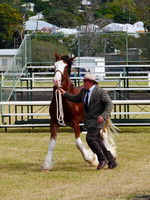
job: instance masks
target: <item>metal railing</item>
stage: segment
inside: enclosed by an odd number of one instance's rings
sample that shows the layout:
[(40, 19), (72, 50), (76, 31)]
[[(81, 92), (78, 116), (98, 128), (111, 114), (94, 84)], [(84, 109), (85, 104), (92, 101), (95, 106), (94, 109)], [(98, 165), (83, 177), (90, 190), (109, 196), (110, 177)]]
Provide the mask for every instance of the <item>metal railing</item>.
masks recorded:
[[(4, 74), (0, 82), (0, 102), (7, 101), (8, 102), (16, 87), (22, 87), (21, 78), (22, 74), (24, 78), (30, 82), (30, 86), (29, 88), (31, 91), (36, 79), (33, 75), (35, 72), (32, 66), (37, 66), (38, 71), (36, 77), (43, 72), (43, 76), (51, 77), (53, 74), (53, 70), (50, 66), (55, 62), (55, 50), (60, 54), (68, 54), (76, 56), (76, 60), (74, 64), (72, 74), (77, 78), (74, 82), (78, 85), (83, 82), (79, 75), (83, 76), (87, 71), (91, 71), (96, 74), (98, 82), (100, 81), (101, 86), (111, 88), (106, 85), (105, 86), (106, 82), (113, 83), (112, 86), (113, 100), (130, 100), (130, 91), (126, 88), (133, 88), (132, 82), (136, 82), (140, 90), (141, 86), (145, 91), (142, 83), (146, 80), (147, 87), (149, 87), (150, 77), (149, 79), (150, 63), (150, 34), (148, 33), (131, 34), (123, 33), (101, 33), (97, 34), (63, 35), (26, 35), (21, 45), (7, 70)], [(114, 107), (114, 112), (118, 112), (126, 113), (125, 118), (129, 118), (129, 104), (124, 105), (124, 110), (121, 112), (122, 106)], [(3, 113), (5, 106), (1, 107), (1, 114)], [(116, 90), (115, 87), (120, 88), (120, 90)], [(144, 91), (149, 95), (149, 92)], [(85, 69), (85, 71), (81, 70)], [(115, 114), (114, 118), (116, 118)]]

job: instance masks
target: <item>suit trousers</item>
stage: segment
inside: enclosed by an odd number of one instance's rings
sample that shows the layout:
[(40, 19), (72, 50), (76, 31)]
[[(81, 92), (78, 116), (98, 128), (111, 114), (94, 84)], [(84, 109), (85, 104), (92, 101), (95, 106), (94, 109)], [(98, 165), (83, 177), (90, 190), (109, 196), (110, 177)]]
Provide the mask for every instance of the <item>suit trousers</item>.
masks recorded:
[(110, 151), (109, 152), (104, 144), (100, 134), (100, 129), (96, 128), (89, 128), (86, 136), (86, 140), (89, 146), (93, 152), (97, 155), (99, 162), (106, 161), (108, 161), (108, 164), (115, 164), (116, 162), (113, 156)]

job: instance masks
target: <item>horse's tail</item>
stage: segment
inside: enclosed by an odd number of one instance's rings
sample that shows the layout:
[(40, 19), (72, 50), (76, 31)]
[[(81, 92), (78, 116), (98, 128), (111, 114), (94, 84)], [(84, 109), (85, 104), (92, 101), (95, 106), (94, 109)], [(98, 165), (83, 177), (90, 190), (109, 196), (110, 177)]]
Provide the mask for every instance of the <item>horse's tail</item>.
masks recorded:
[(101, 134), (102, 137), (105, 145), (108, 150), (111, 151), (112, 155), (116, 158), (117, 157), (116, 144), (114, 140), (114, 136), (118, 134), (118, 130), (119, 130), (112, 122), (110, 117), (109, 116), (106, 122), (105, 126), (102, 131)]

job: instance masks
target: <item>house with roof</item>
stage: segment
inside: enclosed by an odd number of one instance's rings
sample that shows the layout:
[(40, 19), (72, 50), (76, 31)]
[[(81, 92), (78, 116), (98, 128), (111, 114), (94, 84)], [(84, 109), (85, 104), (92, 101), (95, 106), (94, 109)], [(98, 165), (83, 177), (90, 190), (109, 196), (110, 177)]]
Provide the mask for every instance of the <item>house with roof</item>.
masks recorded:
[[(18, 50), (19, 49), (0, 49), (0, 73), (3, 72), (5, 72), (9, 66), (12, 61), (13, 58), (16, 54)], [(19, 59), (18, 61), (17, 59), (15, 64), (18, 65), (19, 63)]]
[(140, 21), (133, 24), (134, 25), (130, 24), (126, 24), (116, 23), (111, 23), (106, 26), (103, 29), (102, 27), (103, 32), (123, 32), (132, 33), (136, 33), (147, 32), (148, 30), (144, 28), (144, 23)]
[(40, 32), (47, 33), (55, 33), (56, 30), (59, 29), (58, 27), (54, 25), (49, 23), (42, 20), (28, 20), (30, 21), (26, 21), (25, 24), (25, 31), (27, 32), (31, 31), (30, 32), (42, 31)]

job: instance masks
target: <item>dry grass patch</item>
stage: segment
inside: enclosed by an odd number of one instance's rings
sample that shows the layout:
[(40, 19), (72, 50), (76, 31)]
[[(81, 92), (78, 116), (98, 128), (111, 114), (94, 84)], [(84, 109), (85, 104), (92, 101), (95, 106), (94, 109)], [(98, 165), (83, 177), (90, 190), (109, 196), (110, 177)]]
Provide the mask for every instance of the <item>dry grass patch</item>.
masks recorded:
[[(122, 133), (115, 139), (118, 147), (118, 157), (117, 161), (119, 165), (115, 170), (109, 170), (105, 169), (98, 171), (94, 168), (90, 167), (84, 162), (80, 153), (75, 146), (74, 136), (71, 129), (61, 129), (59, 133), (53, 158), (54, 166), (53, 171), (46, 173), (40, 171), (40, 166), (46, 155), (48, 147), (49, 135), (49, 129), (34, 129), (36, 130), (28, 129), (8, 129), (8, 133), (1, 132), (0, 137), (0, 178), (1, 182), (0, 187), (0, 199), (5, 200), (62, 200), (75, 200), (79, 199), (90, 200), (124, 200), (135, 195), (146, 195), (150, 194), (150, 175), (149, 171), (150, 165), (149, 153), (150, 149), (150, 132), (149, 127), (143, 129), (134, 127), (132, 128), (122, 128)], [(85, 135), (81, 135), (82, 139), (85, 144)]]

